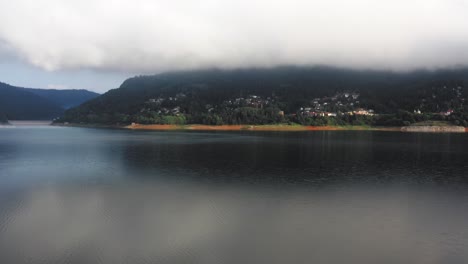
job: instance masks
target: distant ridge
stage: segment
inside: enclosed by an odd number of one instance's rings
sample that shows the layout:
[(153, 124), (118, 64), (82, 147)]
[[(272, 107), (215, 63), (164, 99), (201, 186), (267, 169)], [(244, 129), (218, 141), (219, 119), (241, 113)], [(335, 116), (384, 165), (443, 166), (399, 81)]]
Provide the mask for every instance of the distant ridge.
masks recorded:
[(63, 108), (68, 109), (79, 105), (96, 97), (100, 95), (100, 94), (86, 90), (82, 89), (56, 90), (58, 89), (43, 89), (23, 88), (26, 90), (34, 94), (44, 98), (53, 102)]
[(0, 82), (0, 122), (8, 120), (50, 120), (61, 116), (64, 112), (68, 108), (80, 105), (82, 103), (98, 96), (99, 94), (85, 90), (46, 90), (25, 88), (12, 86), (8, 84)]

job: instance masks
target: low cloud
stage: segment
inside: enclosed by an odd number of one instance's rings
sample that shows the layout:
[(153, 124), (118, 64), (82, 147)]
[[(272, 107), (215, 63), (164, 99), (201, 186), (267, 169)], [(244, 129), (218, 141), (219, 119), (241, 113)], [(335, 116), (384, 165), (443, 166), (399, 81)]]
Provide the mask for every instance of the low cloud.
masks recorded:
[(298, 0), (281, 1), (267, 0), (203, 0), (199, 1), (177, 0), (141, 0), (136, 2), (129, 0), (45, 0), (41, 1), (23, 0), (8, 1), (0, 0), (0, 42), (9, 47), (8, 53), (36, 66), (49, 70), (86, 69), (149, 73), (170, 70), (212, 67), (230, 68), (260, 66), (272, 66), (284, 64), (307, 65), (321, 64), (346, 67), (403, 70), (421, 68), (439, 68), (466, 65), (468, 61), (468, 0), (400, 0), (386, 1), (364, 0), (316, 0), (312, 1)]
[(48, 84), (47, 87), (49, 89), (60, 89), (58, 90), (68, 89), (68, 86), (67, 85), (59, 84)]

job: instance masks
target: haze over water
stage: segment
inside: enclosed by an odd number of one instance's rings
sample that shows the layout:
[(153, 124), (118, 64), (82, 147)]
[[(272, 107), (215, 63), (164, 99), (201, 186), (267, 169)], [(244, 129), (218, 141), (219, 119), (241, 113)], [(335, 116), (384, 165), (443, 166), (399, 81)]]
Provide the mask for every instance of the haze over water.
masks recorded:
[(365, 131), (329, 131), (286, 133), (143, 132), (120, 130), (23, 126), (11, 129), (0, 129), (0, 263), (468, 263), (468, 172), (468, 139), (465, 134), (430, 134)]

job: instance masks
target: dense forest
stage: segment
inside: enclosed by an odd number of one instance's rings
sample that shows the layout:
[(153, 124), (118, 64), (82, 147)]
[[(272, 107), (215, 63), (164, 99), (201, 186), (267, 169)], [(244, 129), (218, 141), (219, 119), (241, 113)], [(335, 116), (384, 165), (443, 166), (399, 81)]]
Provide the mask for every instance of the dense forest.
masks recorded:
[(19, 120), (50, 120), (62, 116), (65, 110), (71, 107), (76, 106), (82, 103), (98, 96), (98, 94), (84, 90), (47, 90), (23, 88), (13, 86), (0, 82), (0, 119)]
[(4, 113), (0, 113), (0, 124), (7, 124), (8, 122), (8, 120), (5, 114)]
[(468, 69), (458, 69), (434, 71), (419, 71), (404, 73), (381, 71), (363, 71), (321, 67), (279, 67), (267, 69), (218, 70), (205, 70), (167, 73), (150, 76), (138, 76), (127, 80), (117, 89), (112, 90), (78, 107), (67, 110), (60, 122), (111, 124), (141, 123), (146, 124), (184, 124), (191, 123), (219, 125), (224, 124), (260, 124), (293, 123), (308, 125), (366, 125), (397, 126), (430, 120), (450, 121), (454, 124), (468, 126), (467, 106), (468, 94), (465, 87), (468, 82)]

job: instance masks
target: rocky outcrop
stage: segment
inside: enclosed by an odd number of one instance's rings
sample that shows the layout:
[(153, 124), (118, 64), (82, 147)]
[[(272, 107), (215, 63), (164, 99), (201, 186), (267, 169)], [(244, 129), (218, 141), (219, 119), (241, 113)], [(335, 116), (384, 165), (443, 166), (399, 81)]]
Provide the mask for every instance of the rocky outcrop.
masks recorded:
[(401, 128), (401, 131), (406, 132), (423, 132), (442, 133), (465, 133), (465, 128), (460, 126), (405, 126)]

